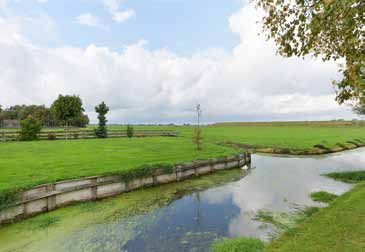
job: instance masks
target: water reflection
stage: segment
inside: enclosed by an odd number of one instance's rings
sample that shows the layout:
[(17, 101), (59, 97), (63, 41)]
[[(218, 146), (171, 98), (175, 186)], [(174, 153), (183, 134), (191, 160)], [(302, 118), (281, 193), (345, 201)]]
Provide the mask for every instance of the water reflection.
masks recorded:
[[(323, 190), (337, 194), (341, 194), (350, 189), (351, 185), (343, 183), (321, 176), (324, 173), (337, 171), (365, 169), (365, 161), (364, 148), (352, 151), (323, 157), (308, 157), (304, 158), (290, 157), (275, 157), (263, 155), (254, 155), (252, 159), (255, 167), (248, 175), (241, 180), (218, 187), (186, 195), (176, 200), (169, 205), (142, 215), (109, 223), (95, 225), (65, 237), (65, 244), (74, 244), (67, 247), (67, 251), (96, 251), (101, 247), (108, 247), (110, 251), (134, 251), (138, 252), (149, 251), (209, 251), (210, 244), (214, 239), (222, 237), (253, 236), (268, 239), (274, 227), (252, 220), (256, 212), (263, 209), (271, 211), (289, 212), (294, 210), (298, 205), (303, 206), (319, 205), (308, 198), (309, 192)], [(85, 244), (85, 238), (89, 248), (77, 246), (77, 244)]]

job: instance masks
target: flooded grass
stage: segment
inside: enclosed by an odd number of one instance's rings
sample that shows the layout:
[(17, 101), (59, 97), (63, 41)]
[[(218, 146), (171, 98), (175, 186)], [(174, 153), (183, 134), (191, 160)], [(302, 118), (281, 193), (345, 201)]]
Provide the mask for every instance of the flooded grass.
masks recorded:
[(316, 192), (312, 192), (310, 195), (313, 201), (325, 203), (329, 203), (335, 200), (338, 196), (334, 194), (323, 191), (320, 191)]
[(255, 214), (254, 220), (273, 225), (275, 228), (271, 234), (271, 241), (275, 239), (285, 232), (286, 232), (304, 221), (315, 213), (319, 211), (319, 207), (297, 207), (297, 210), (293, 212), (273, 212), (266, 210), (261, 210), (257, 211), (256, 216)]
[(337, 172), (325, 174), (325, 176), (329, 177), (336, 180), (342, 181), (348, 183), (357, 183), (361, 181), (365, 180), (365, 170), (363, 171), (359, 171), (341, 172)]

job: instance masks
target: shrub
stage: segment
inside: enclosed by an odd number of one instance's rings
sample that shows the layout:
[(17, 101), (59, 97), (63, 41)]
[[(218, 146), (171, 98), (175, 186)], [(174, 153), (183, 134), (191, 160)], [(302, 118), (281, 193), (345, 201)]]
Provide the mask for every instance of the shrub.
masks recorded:
[(127, 136), (128, 138), (132, 138), (134, 134), (134, 131), (133, 126), (129, 125), (127, 125)]
[(249, 238), (241, 237), (243, 238), (227, 239), (226, 239), (219, 241), (214, 242), (212, 246), (212, 252), (258, 252), (263, 251), (264, 247), (264, 243), (260, 240), (255, 238)]
[(73, 137), (74, 139), (78, 139), (79, 137), (79, 135), (76, 131), (74, 134), (73, 132)]
[(40, 132), (42, 127), (40, 122), (31, 116), (28, 116), (28, 117), (20, 122), (21, 128), (19, 136), (20, 140), (25, 141), (29, 141), (38, 139), (38, 135)]
[(52, 133), (48, 133), (47, 138), (49, 140), (56, 140), (57, 139), (56, 134)]

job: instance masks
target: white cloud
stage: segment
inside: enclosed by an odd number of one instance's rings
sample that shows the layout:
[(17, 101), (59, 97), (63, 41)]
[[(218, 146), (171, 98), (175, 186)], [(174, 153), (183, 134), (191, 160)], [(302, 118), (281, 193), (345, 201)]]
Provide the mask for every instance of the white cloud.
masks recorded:
[(113, 20), (120, 23), (128, 20), (136, 15), (135, 11), (133, 9), (121, 10), (120, 6), (121, 6), (122, 1), (120, 0), (102, 0), (102, 3), (107, 10), (111, 13), (112, 17)]
[(343, 117), (352, 115), (346, 109), (338, 106), (334, 100), (334, 92), (330, 83), (337, 73), (337, 66), (333, 63), (324, 63), (308, 58), (304, 60), (298, 59), (285, 59), (276, 55), (273, 45), (258, 37), (260, 26), (256, 24), (257, 12), (252, 5), (244, 7), (229, 19), (231, 30), (240, 36), (241, 42), (230, 52), (215, 50), (201, 51), (185, 58), (166, 49), (150, 50), (145, 48), (146, 41), (142, 40), (133, 45), (126, 46), (122, 53), (93, 45), (83, 48), (69, 47), (51, 48), (37, 47), (23, 39), (19, 39), (17, 27), (4, 20), (0, 28), (0, 104), (7, 105), (18, 103), (28, 103), (49, 104), (60, 94), (80, 94), (88, 111), (92, 111), (95, 104), (103, 100), (111, 107), (109, 122), (146, 122), (193, 121), (195, 103), (200, 102), (203, 107), (205, 121), (226, 120), (264, 120), (276, 118), (285, 119), (317, 119)]
[(100, 23), (99, 18), (89, 13), (85, 13), (76, 17), (76, 22), (82, 25), (90, 26), (93, 27), (97, 27), (105, 29), (106, 27)]
[(134, 15), (135, 17), (135, 11), (133, 10), (125, 10), (127, 11), (115, 12), (113, 15), (113, 20), (117, 22), (123, 22), (133, 17)]
[(115, 12), (118, 11), (119, 7), (121, 3), (121, 1), (119, 0), (102, 0), (102, 4), (111, 12)]
[(0, 0), (0, 11), (5, 9), (7, 6), (9, 1), (7, 0)]
[(48, 2), (48, 0), (37, 0), (38, 3), (44, 3)]

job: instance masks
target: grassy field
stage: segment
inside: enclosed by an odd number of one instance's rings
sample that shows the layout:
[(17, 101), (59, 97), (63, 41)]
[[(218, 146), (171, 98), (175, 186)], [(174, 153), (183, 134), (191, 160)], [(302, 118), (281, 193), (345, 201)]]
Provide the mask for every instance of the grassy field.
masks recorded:
[[(181, 162), (222, 156), (246, 150), (270, 153), (279, 153), (281, 147), (288, 154), (320, 154), (324, 150), (313, 147), (319, 145), (325, 148), (332, 148), (337, 146), (337, 151), (357, 147), (355, 144), (349, 147), (348, 141), (352, 141), (365, 146), (365, 128), (345, 121), (338, 122), (312, 122), (243, 123), (231, 123), (203, 126), (203, 151), (197, 152), (192, 142), (194, 126), (153, 126), (135, 126), (135, 129), (162, 130), (172, 130), (180, 133), (178, 138), (153, 138), (70, 140), (22, 142), (12, 142), (0, 143), (0, 202), (11, 201), (11, 196), (15, 190), (28, 188), (39, 184), (80, 177), (140, 171), (144, 172), (140, 167), (144, 165), (153, 165), (161, 163), (170, 164)], [(235, 146), (244, 147), (239, 150), (227, 146), (226, 142), (231, 142)], [(108, 129), (126, 129), (126, 126), (112, 125)], [(338, 146), (345, 146), (345, 148), (338, 148)], [(91, 124), (89, 128), (96, 127)]]
[[(214, 143), (228, 141), (258, 147), (263, 147), (301, 149), (314, 149), (314, 145), (321, 145), (328, 148), (332, 148), (338, 146), (338, 144), (345, 144), (349, 141), (365, 142), (365, 127), (363, 121), (321, 121), (317, 122), (267, 122), (245, 123), (220, 123), (202, 127), (203, 135), (205, 142)], [(194, 126), (167, 126), (147, 125), (145, 126), (135, 126), (134, 129), (142, 129), (155, 130), (159, 129), (172, 130), (178, 132), (182, 137), (191, 139), (194, 130)], [(110, 125), (109, 129), (125, 130), (127, 126), (119, 125)], [(46, 130), (61, 130), (63, 129), (43, 129)], [(96, 125), (90, 125), (89, 128), (94, 128)]]
[[(0, 143), (0, 191), (11, 189), (16, 187), (25, 188), (43, 183), (66, 179), (117, 172), (135, 168), (142, 165), (161, 163), (173, 163), (220, 156), (234, 153), (238, 151), (228, 147), (224, 147), (216, 144), (228, 141), (253, 146), (275, 147), (298, 149), (312, 149), (318, 144), (328, 147), (334, 147), (338, 143), (344, 143), (355, 140), (365, 142), (365, 127), (354, 125), (342, 122), (312, 123), (265, 123), (219, 124), (202, 127), (204, 143), (202, 152), (197, 152), (192, 144), (193, 126), (135, 126), (135, 129), (165, 129), (179, 132), (180, 138), (146, 138), (90, 140), (48, 141)], [(127, 126), (111, 125), (108, 129), (125, 129)], [(96, 127), (92, 125), (88, 128)]]
[(203, 151), (196, 151), (195, 147), (190, 139), (184, 138), (160, 137), (151, 137), (149, 138), (136, 138), (128, 139), (124, 138), (110, 139), (93, 139), (87, 140), (53, 141), (15, 142), (0, 143), (0, 191), (4, 190), (13, 189), (17, 187), (24, 188), (36, 185), (43, 183), (86, 176), (106, 174), (129, 170), (146, 164), (150, 165), (162, 163), (167, 164), (171, 164), (198, 159), (204, 159), (229, 155), (237, 153), (239, 151), (231, 148), (208, 143), (204, 145)]
[[(318, 124), (316, 123), (304, 125), (299, 125), (296, 123), (287, 122), (286, 124), (268, 123), (255, 123), (245, 124), (242, 126), (238, 125), (230, 126), (230, 124), (220, 124), (202, 127), (203, 135), (205, 142), (209, 142), (214, 143), (219, 142), (230, 141), (253, 146), (290, 148), (301, 149), (313, 149), (315, 145), (319, 144), (329, 148), (336, 147), (336, 143), (344, 144), (348, 141), (353, 141), (356, 139), (365, 142), (365, 127), (356, 125), (348, 126), (350, 125), (336, 123), (330, 124)], [(167, 129), (179, 132), (182, 137), (191, 138), (194, 130), (193, 126), (137, 126), (136, 129)], [(111, 126), (110, 129), (122, 129), (122, 126)]]

